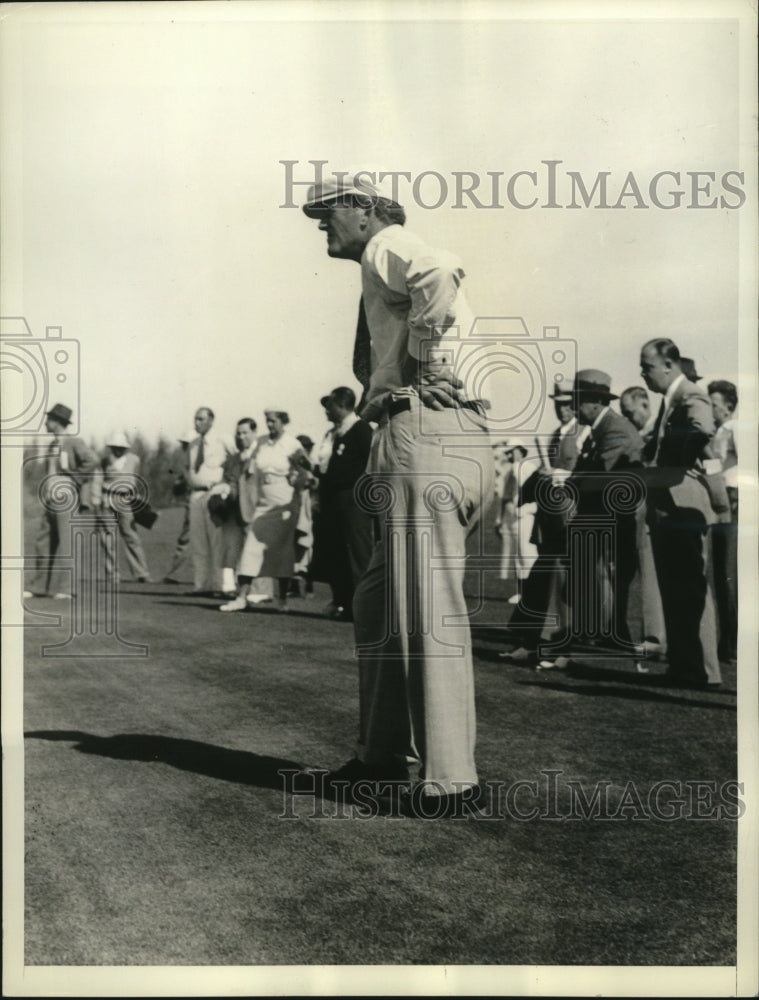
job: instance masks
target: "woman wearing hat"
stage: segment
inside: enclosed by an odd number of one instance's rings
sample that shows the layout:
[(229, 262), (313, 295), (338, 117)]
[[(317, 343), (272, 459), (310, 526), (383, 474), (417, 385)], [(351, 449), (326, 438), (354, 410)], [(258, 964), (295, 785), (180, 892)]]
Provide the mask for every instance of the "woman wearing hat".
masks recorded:
[(279, 579), (279, 611), (286, 611), (289, 583), (295, 569), (297, 532), (304, 528), (301, 520), (301, 493), (310, 480), (310, 465), (301, 444), (285, 430), (289, 420), (287, 412), (277, 408), (270, 408), (264, 411), (269, 434), (258, 440), (253, 457), (256, 469), (257, 502), (253, 517), (248, 527), (238, 566), (238, 593), (235, 599), (221, 606), (220, 610), (227, 612), (245, 610), (252, 581), (260, 576)]

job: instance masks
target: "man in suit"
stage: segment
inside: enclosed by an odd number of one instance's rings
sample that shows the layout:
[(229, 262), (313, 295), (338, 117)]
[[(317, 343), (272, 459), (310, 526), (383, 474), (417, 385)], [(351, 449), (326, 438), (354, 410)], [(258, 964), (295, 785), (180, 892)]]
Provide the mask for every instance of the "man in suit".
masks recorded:
[(217, 499), (221, 506), (220, 524), (223, 538), (223, 581), (225, 594), (233, 598), (219, 607), (222, 612), (244, 611), (249, 604), (269, 603), (272, 599), (272, 582), (270, 578), (260, 577), (254, 578), (246, 589), (246, 594), (237, 592), (236, 571), (244, 543), (247, 527), (253, 519), (258, 497), (258, 487), (254, 454), (257, 442), (257, 422), (246, 416), (237, 422), (235, 437), (238, 451), (228, 457), (223, 468), (223, 481), (209, 490), (209, 507)]
[(320, 401), (334, 428), (331, 454), (326, 469), (319, 475), (319, 536), (317, 557), (321, 575), (325, 576), (331, 588), (332, 600), (326, 614), (336, 620), (351, 621), (354, 589), (367, 568), (373, 547), (373, 530), (371, 516), (356, 503), (354, 491), (356, 483), (365, 471), (371, 447), (372, 428), (355, 413), (356, 397), (349, 387), (339, 386)]
[(256, 433), (257, 425), (255, 419), (244, 417), (237, 422), (235, 433), (236, 452), (227, 458), (223, 466), (223, 480), (209, 489), (208, 503), (212, 519), (222, 531), (222, 585), (224, 596), (236, 597), (236, 567), (243, 544), (246, 526), (251, 520), (257, 497), (255, 469), (252, 457), (257, 439)]
[(190, 445), (188, 452), (187, 479), (190, 492), (190, 542), (193, 560), (194, 578), (194, 594), (222, 594), (222, 546), (223, 540), (221, 530), (213, 521), (208, 506), (208, 493), (211, 488), (222, 481), (224, 463), (233, 452), (231, 445), (213, 430), (215, 415), (209, 407), (200, 407), (196, 412), (194, 420), (197, 436)]
[(24, 598), (51, 596), (58, 599), (68, 599), (72, 596), (70, 583), (64, 583), (63, 571), (58, 564), (62, 558), (71, 558), (70, 545), (70, 519), (78, 512), (90, 509), (99, 502), (99, 496), (95, 496), (98, 461), (95, 452), (84, 444), (81, 438), (67, 435), (66, 431), (71, 422), (72, 410), (64, 405), (56, 403), (46, 415), (46, 430), (53, 435), (46, 457), (46, 476), (40, 488), (43, 511), (35, 546), (36, 566), (30, 589), (24, 592)]
[[(590, 428), (571, 476), (571, 481), (576, 485), (579, 497), (576, 514), (578, 522), (585, 520), (596, 542), (594, 546), (598, 579), (607, 590), (612, 602), (611, 622), (605, 621), (600, 606), (590, 611), (585, 620), (590, 630), (590, 638), (597, 641), (611, 626), (610, 645), (627, 649), (632, 652), (627, 616), (629, 588), (638, 566), (636, 519), (635, 510), (627, 511), (615, 509), (608, 488), (620, 480), (618, 473), (622, 470), (633, 470), (641, 466), (642, 441), (630, 422), (610, 408), (610, 402), (618, 398), (611, 390), (610, 375), (595, 369), (577, 371), (574, 388), (579, 423)], [(570, 594), (570, 604), (579, 608), (581, 601), (590, 594), (600, 595), (592, 580), (583, 580), (574, 574), (573, 579), (582, 589), (581, 593)], [(602, 544), (602, 537), (611, 518), (614, 529), (614, 542), (610, 548)]]
[(115, 527), (123, 540), (129, 567), (134, 578), (138, 583), (150, 582), (148, 567), (142, 543), (137, 531), (134, 515), (118, 497), (119, 491), (125, 488), (139, 497), (141, 492), (136, 483), (140, 465), (139, 457), (130, 450), (128, 440), (122, 432), (111, 436), (107, 443), (107, 453), (103, 458), (101, 464), (103, 478), (102, 493), (102, 508), (99, 517), (101, 524), (100, 533), (105, 553), (105, 570), (107, 576), (113, 576), (115, 569), (115, 547), (118, 543)]
[(663, 398), (652, 436), (644, 455), (652, 467), (647, 470), (648, 513), (653, 551), (663, 604), (668, 646), (668, 681), (676, 685), (715, 688), (722, 682), (717, 651), (714, 605), (707, 583), (707, 530), (714, 516), (703, 455), (714, 433), (712, 406), (707, 394), (687, 378), (681, 369), (679, 349), (670, 338), (656, 338), (645, 343), (641, 351), (641, 374), (650, 391), (660, 394)]

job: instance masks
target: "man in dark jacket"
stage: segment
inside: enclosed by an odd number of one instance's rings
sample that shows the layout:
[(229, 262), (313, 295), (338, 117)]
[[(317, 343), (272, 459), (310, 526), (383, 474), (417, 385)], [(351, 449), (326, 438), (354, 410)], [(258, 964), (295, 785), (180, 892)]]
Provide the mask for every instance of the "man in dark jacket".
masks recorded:
[(334, 424), (331, 457), (319, 480), (319, 536), (316, 543), (318, 549), (316, 557), (319, 575), (329, 583), (332, 591), (332, 600), (327, 613), (338, 620), (351, 621), (353, 596), (356, 585), (368, 565), (373, 545), (372, 521), (369, 515), (356, 504), (353, 487), (365, 471), (372, 440), (372, 428), (355, 414), (356, 399), (353, 391), (346, 387), (338, 387), (320, 400), (328, 418)]
[[(569, 593), (576, 625), (580, 609), (583, 613), (583, 627), (588, 637), (632, 652), (627, 616), (630, 585), (638, 566), (636, 519), (637, 505), (643, 501), (643, 484), (639, 478), (624, 478), (620, 473), (641, 468), (642, 439), (630, 422), (608, 406), (611, 400), (619, 398), (610, 390), (610, 376), (600, 370), (588, 369), (577, 373), (574, 386), (579, 422), (590, 429), (577, 460), (571, 478), (578, 492), (577, 527), (582, 524), (587, 530), (584, 536), (589, 548), (585, 554), (589, 561), (570, 575), (575, 593)], [(610, 620), (606, 620), (598, 599), (605, 589), (613, 608)]]
[(679, 350), (670, 338), (657, 338), (644, 344), (641, 353), (641, 374), (649, 390), (663, 396), (652, 437), (646, 450), (648, 491), (648, 513), (653, 551), (663, 604), (668, 644), (668, 679), (672, 684), (713, 689), (722, 684), (717, 650), (715, 610), (707, 582), (707, 529), (715, 519), (715, 502), (712, 480), (722, 478), (711, 474), (706, 456), (715, 429), (711, 402), (706, 392), (690, 381), (682, 369)]
[(47, 413), (46, 428), (53, 436), (46, 455), (46, 476), (40, 488), (43, 511), (35, 547), (36, 555), (36, 568), (30, 590), (24, 592), (24, 598), (50, 596), (60, 599), (71, 598), (71, 582), (64, 582), (60, 559), (71, 557), (70, 544), (70, 518), (79, 511), (94, 508), (99, 502), (99, 498), (92, 495), (97, 486), (96, 472), (98, 468), (97, 455), (79, 437), (68, 435), (67, 429), (71, 422), (72, 412), (66, 405), (57, 404)]

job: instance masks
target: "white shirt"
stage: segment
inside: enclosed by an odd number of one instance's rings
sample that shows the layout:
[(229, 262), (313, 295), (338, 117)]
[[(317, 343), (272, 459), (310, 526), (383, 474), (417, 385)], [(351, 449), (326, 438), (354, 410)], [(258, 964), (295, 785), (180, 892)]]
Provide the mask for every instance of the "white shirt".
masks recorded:
[(388, 393), (403, 386), (402, 371), (408, 355), (423, 361), (430, 360), (430, 340), (435, 342), (433, 358), (447, 364), (453, 363), (458, 374), (461, 367), (461, 339), (469, 336), (474, 318), (461, 289), (464, 272), (458, 259), (450, 253), (429, 247), (417, 236), (400, 225), (391, 225), (379, 231), (367, 243), (361, 261), (364, 305), (372, 342), (372, 371), (366, 405), (379, 408)]
[(188, 470), (187, 477), (190, 487), (194, 489), (203, 488), (207, 489), (223, 480), (223, 465), (226, 459), (233, 451), (229, 443), (211, 428), (206, 434), (203, 440), (203, 462), (199, 469), (195, 472), (195, 464), (201, 440), (199, 435), (190, 445), (188, 451)]
[(734, 433), (735, 429), (735, 422), (732, 417), (717, 428), (711, 442), (715, 457), (719, 459), (721, 463), (726, 487), (738, 488), (738, 481), (737, 450)]

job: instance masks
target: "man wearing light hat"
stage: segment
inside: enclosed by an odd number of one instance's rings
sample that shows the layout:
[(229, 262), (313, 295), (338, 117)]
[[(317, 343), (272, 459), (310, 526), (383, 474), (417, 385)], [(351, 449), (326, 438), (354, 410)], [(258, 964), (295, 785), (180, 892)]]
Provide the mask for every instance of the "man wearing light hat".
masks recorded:
[[(71, 422), (72, 410), (59, 402), (46, 415), (46, 430), (53, 435), (46, 457), (46, 477), (43, 481), (40, 494), (43, 505), (43, 513), (35, 546), (36, 568), (30, 589), (24, 592), (24, 598), (52, 596), (63, 600), (71, 597), (70, 574), (65, 577), (59, 563), (62, 558), (71, 558), (70, 545), (70, 517), (78, 511), (90, 508), (98, 498), (93, 494), (94, 480), (98, 467), (97, 456), (79, 437), (67, 435), (66, 431)], [(56, 498), (65, 497), (71, 488), (76, 494), (73, 505), (53, 503)]]
[(136, 527), (134, 514), (118, 497), (118, 492), (126, 488), (136, 496), (142, 496), (146, 491), (139, 488), (138, 476), (140, 465), (139, 457), (131, 451), (129, 442), (123, 432), (117, 432), (109, 437), (106, 443), (108, 451), (102, 460), (103, 484), (102, 522), (100, 532), (105, 554), (105, 571), (108, 576), (114, 575), (116, 565), (114, 549), (117, 544), (117, 536), (113, 529), (117, 525), (126, 553), (128, 566), (136, 582), (143, 583), (151, 581), (143, 546)]
[(491, 498), (493, 470), (482, 402), (471, 398), (452, 372), (455, 347), (469, 333), (474, 319), (462, 291), (463, 269), (454, 255), (432, 248), (404, 228), (405, 213), (378, 171), (343, 172), (310, 189), (304, 211), (326, 236), (328, 256), (356, 261), (361, 267), (362, 293), (354, 354), (354, 373), (366, 390), (359, 416), (377, 423), (363, 491), (364, 503), (382, 496), (391, 505), (379, 515), (381, 537), (355, 595), (353, 609), (359, 661), (359, 737), (356, 758), (330, 777), (341, 782), (419, 781), (420, 799), (435, 799), (444, 809), (476, 796), (478, 778), (474, 760), (475, 712), (471, 641), (463, 583), (467, 536), (479, 520), (483, 497)]

